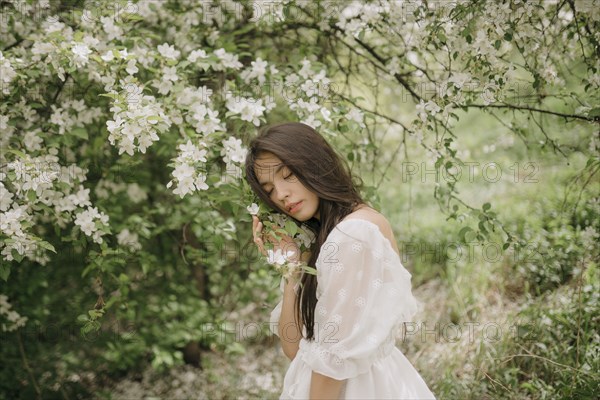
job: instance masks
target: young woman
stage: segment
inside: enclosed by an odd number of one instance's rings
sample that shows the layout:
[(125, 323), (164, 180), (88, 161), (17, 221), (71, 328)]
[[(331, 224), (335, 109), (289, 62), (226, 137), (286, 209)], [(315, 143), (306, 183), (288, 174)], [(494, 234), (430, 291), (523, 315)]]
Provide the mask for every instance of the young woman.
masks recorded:
[(317, 270), (317, 275), (302, 273), (286, 281), (282, 280), (283, 298), (272, 313), (284, 353), (291, 361), (285, 377), (281, 399), (430, 399), (435, 398), (419, 374), (395, 345), (395, 335), (402, 322), (409, 321), (416, 311), (416, 301), (411, 292), (411, 274), (402, 266), (392, 230), (386, 218), (364, 202), (358, 189), (362, 186), (355, 183), (348, 167), (322, 136), (309, 126), (299, 123), (283, 123), (263, 128), (250, 144), (245, 167), (246, 178), (252, 189), (273, 211), (285, 214), (297, 221), (306, 223), (316, 236), (310, 251), (301, 254), (291, 237), (284, 237), (278, 242), (271, 237), (263, 238), (262, 224), (255, 215), (253, 221), (254, 240), (262, 254), (266, 254), (265, 240), (286, 251), (294, 251), (294, 260), (300, 260)]

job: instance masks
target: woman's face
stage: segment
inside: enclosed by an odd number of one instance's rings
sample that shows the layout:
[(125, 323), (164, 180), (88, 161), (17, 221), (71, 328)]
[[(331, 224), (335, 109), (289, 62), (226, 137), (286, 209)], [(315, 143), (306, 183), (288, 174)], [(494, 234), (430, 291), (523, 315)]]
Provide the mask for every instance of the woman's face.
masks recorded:
[(306, 221), (313, 217), (319, 219), (319, 199), (317, 195), (306, 188), (292, 172), (282, 162), (278, 157), (271, 153), (267, 152), (261, 152), (257, 158), (254, 169), (259, 182), (275, 204), (286, 214), (300, 221)]

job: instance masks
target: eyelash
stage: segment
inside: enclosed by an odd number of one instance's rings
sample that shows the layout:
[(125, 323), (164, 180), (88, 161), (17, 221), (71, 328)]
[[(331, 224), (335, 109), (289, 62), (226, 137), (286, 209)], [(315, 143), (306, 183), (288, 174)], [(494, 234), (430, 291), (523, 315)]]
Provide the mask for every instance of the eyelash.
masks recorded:
[[(287, 176), (283, 178), (287, 180), (289, 178), (293, 175), (293, 172), (289, 172), (291, 173)], [(272, 194), (273, 190), (270, 190), (270, 191), (266, 193), (270, 196)]]

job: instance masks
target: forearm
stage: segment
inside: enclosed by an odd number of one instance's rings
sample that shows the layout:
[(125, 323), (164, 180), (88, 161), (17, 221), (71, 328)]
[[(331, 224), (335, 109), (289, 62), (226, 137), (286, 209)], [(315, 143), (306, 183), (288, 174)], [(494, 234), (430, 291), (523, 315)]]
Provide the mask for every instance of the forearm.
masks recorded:
[(296, 295), (294, 289), (295, 281), (289, 280), (284, 287), (282, 310), (278, 327), (278, 331), (284, 353), (290, 360), (294, 358), (299, 348), (299, 342), (302, 337), (302, 333), (298, 323), (297, 324), (294, 318), (295, 308), (295, 301)]
[(340, 395), (341, 389), (344, 383), (344, 380), (337, 380), (324, 375), (318, 373), (313, 370), (311, 374), (310, 395), (310, 400), (327, 399), (327, 400), (338, 399)]

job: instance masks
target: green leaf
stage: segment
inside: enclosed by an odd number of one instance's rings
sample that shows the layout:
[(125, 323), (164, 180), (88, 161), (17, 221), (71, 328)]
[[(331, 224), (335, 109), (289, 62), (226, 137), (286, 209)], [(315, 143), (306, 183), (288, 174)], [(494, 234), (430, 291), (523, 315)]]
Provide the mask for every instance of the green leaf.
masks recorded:
[(302, 268), (303, 270), (310, 274), (316, 275), (317, 274), (317, 270), (314, 268), (307, 265), (302, 266)]
[(56, 251), (52, 244), (51, 244), (47, 242), (42, 240), (37, 243), (40, 246), (45, 249), (54, 252), (56, 255)]
[(285, 229), (292, 237), (295, 236), (298, 231), (298, 227), (297, 226), (292, 220), (287, 220), (285, 224)]
[(108, 97), (113, 99), (117, 99), (119, 98), (119, 94), (115, 93), (104, 93), (102, 94), (98, 94), (98, 96)]
[(78, 31), (73, 34), (73, 41), (77, 42), (81, 42), (83, 41), (84, 33), (82, 31)]
[(460, 230), (458, 235), (460, 239), (464, 242), (466, 242), (466, 234), (473, 231), (473, 229), (467, 226), (465, 227), (464, 227)]
[(124, 20), (133, 21), (140, 21), (144, 20), (144, 17), (143, 16), (133, 12), (131, 13), (122, 13), (124, 14), (120, 17), (123, 18)]
[(33, 203), (34, 202), (36, 201), (37, 197), (36, 192), (33, 190), (28, 190), (27, 195), (28, 200)]
[(26, 154), (21, 151), (14, 149), (7, 149), (6, 152), (12, 153), (16, 155), (20, 158), (26, 158)]
[(0, 278), (6, 282), (11, 272), (8, 263), (4, 262), (5, 263), (0, 264)]
[(126, 274), (122, 273), (119, 276), (119, 281), (124, 284), (129, 282), (129, 278)]
[(480, 221), (478, 225), (479, 228), (482, 232), (487, 234), (488, 232), (485, 226), (485, 222), (484, 221)]
[(487, 203), (484, 203), (482, 208), (483, 210), (484, 211), (485, 211), (491, 208), (491, 204), (489, 202), (485, 202)]
[(77, 137), (87, 140), (89, 139), (87, 130), (85, 128), (79, 127), (72, 130), (71, 129), (71, 134)]
[(593, 108), (595, 109), (591, 109), (588, 113), (588, 117), (596, 118), (594, 117), (600, 117), (600, 108)]

